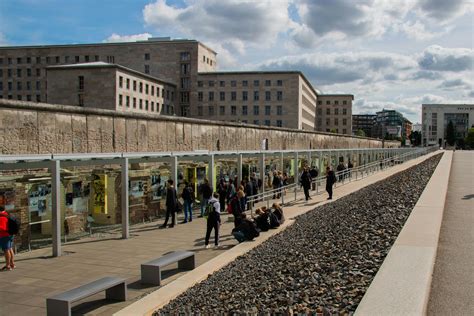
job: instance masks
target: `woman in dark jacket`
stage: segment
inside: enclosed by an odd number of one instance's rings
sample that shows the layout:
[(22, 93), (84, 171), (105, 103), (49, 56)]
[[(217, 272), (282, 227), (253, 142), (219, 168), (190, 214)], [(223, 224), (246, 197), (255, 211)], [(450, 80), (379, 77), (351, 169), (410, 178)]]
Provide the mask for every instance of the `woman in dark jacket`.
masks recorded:
[(176, 220), (177, 199), (177, 195), (176, 190), (173, 185), (174, 181), (170, 178), (167, 182), (166, 203), (166, 216), (164, 224), (159, 227), (162, 228), (166, 228), (170, 215), (172, 216), (172, 220), (170, 225), (169, 226), (170, 228), (174, 227), (174, 224)]

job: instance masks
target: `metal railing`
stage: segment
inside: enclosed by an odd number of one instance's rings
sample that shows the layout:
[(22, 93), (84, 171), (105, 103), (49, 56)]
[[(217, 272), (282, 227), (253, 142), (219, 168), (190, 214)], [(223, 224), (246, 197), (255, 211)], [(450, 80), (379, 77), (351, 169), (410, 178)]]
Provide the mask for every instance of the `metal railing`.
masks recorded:
[[(365, 178), (377, 172), (419, 157), (438, 150), (438, 147), (435, 146), (431, 147), (426, 147), (414, 150), (414, 151), (401, 154), (353, 168), (334, 172), (337, 180), (333, 187), (339, 187), (342, 185)], [(275, 189), (267, 190), (247, 198), (247, 209), (251, 211), (251, 216), (257, 203), (264, 203), (269, 208), (271, 203), (279, 202), (282, 206), (291, 201), (296, 201), (304, 197), (297, 198), (303, 192), (302, 187), (299, 183), (293, 183)], [(317, 195), (322, 194), (326, 191), (320, 189), (321, 185), (325, 188), (326, 175), (321, 175), (312, 180), (310, 191)]]

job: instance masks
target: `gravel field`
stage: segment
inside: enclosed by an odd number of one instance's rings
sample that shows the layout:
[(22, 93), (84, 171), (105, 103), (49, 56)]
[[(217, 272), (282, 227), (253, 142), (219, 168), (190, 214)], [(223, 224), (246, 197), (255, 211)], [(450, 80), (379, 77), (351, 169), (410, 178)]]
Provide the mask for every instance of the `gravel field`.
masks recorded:
[(443, 154), (439, 154), (414, 167), (358, 191), (331, 203), (318, 207), (296, 218), (296, 222), (283, 231), (210, 276), (204, 281), (189, 289), (160, 310), (156, 311), (154, 315), (199, 314), (206, 315), (227, 314), (244, 315), (289, 314), (312, 314), (320, 312), (327, 314), (346, 314), (354, 312), (416, 203)]

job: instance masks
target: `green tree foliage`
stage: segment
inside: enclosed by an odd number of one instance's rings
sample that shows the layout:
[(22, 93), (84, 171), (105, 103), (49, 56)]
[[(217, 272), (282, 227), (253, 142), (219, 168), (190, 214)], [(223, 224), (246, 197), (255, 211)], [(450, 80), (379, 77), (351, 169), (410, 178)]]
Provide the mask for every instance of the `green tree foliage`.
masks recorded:
[(364, 137), (366, 136), (365, 132), (361, 129), (358, 129), (356, 133), (356, 136)]
[(454, 125), (452, 121), (449, 121), (446, 132), (446, 140), (449, 145), (452, 146), (455, 144), (456, 138), (455, 132)]
[(469, 127), (468, 133), (465, 139), (465, 143), (466, 147), (470, 149), (474, 149), (474, 127), (470, 128)]
[(420, 146), (421, 144), (421, 133), (418, 131), (413, 131), (410, 135), (409, 139), (410, 139), (411, 144), (414, 146)]
[(336, 133), (336, 129), (334, 128), (333, 128), (329, 131), (332, 133)]

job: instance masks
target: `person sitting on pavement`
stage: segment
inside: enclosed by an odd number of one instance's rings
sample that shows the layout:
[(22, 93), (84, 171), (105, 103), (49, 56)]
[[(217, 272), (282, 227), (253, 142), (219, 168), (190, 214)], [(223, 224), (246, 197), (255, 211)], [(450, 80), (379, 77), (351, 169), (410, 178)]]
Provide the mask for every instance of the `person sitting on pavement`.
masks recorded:
[(273, 203), (272, 207), (272, 211), (275, 215), (277, 218), (281, 226), (282, 223), (283, 224), (285, 220), (283, 210), (279, 203)]
[(262, 208), (257, 208), (255, 212), (256, 214), (255, 218), (254, 216), (254, 221), (257, 227), (260, 231), (268, 231), (270, 228), (269, 217), (268, 213), (261, 209)]
[(240, 225), (232, 230), (232, 235), (240, 242), (238, 243), (248, 240), (250, 241), (259, 236), (259, 232), (254, 222), (247, 218), (245, 213), (242, 213), (241, 217), (241, 221)]

